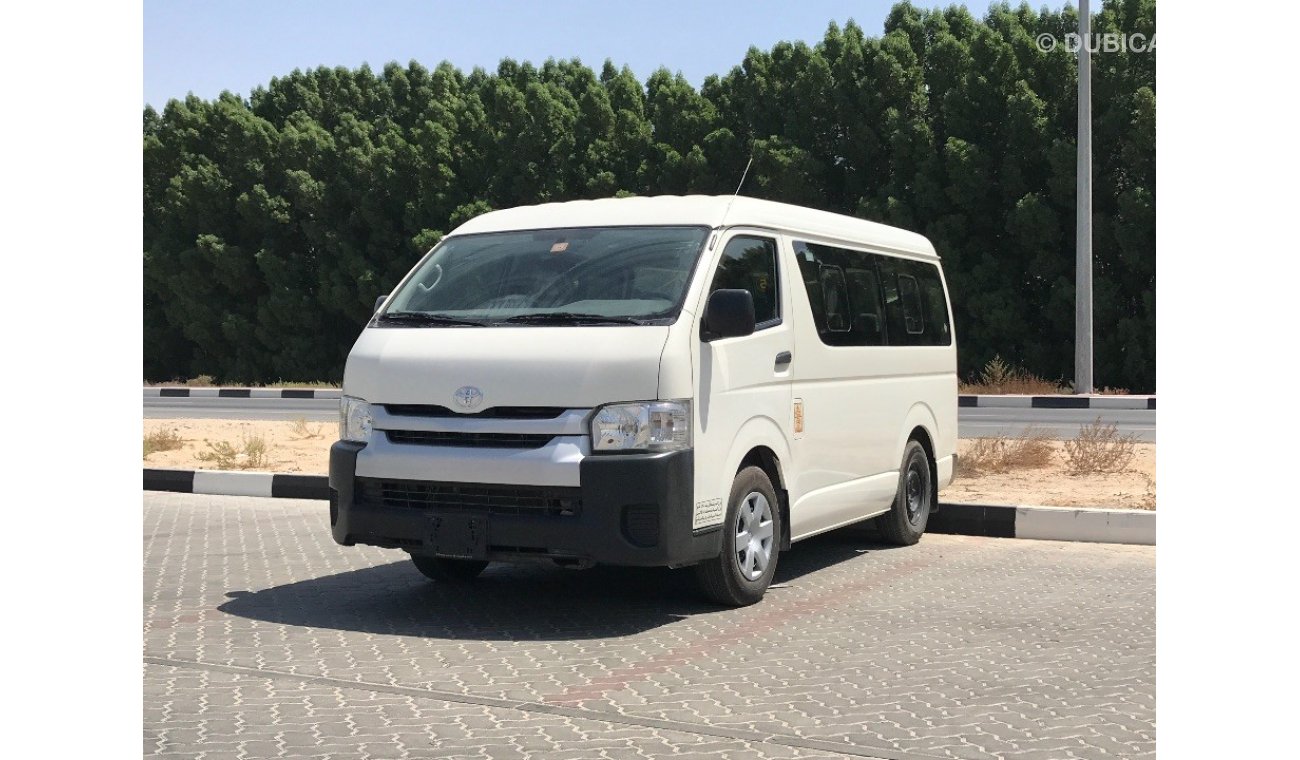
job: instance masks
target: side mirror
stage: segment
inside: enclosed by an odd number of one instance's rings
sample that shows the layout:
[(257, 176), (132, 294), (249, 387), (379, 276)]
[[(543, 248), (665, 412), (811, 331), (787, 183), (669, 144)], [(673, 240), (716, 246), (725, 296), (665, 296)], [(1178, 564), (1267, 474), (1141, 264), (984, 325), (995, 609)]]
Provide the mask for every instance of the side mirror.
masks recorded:
[(721, 289), (713, 292), (709, 296), (701, 323), (701, 339), (706, 342), (726, 338), (749, 336), (755, 331), (755, 311), (752, 293), (745, 289)]
[(380, 296), (376, 299), (372, 313), (378, 313), (382, 307), (386, 300), (387, 296)]

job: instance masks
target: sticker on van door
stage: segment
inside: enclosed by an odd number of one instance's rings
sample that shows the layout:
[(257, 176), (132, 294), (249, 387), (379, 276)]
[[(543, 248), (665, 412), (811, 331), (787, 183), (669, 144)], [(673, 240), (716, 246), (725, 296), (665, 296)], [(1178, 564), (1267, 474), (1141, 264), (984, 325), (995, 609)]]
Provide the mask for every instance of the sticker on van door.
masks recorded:
[(693, 530), (699, 530), (720, 524), (724, 518), (723, 499), (711, 499), (704, 501), (697, 502), (694, 507)]

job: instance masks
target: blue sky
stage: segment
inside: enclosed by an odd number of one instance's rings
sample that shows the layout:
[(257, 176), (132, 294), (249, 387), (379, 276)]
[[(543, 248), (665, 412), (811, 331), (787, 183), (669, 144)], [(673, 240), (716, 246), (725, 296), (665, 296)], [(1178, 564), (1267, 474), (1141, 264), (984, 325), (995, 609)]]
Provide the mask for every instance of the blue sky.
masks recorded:
[[(856, 20), (869, 35), (878, 35), (893, 0), (698, 1), (658, 0), (635, 2), (461, 0), (457, 1), (340, 0), (209, 0), (202, 2), (146, 0), (144, 7), (144, 101), (158, 107), (189, 92), (208, 99), (227, 89), (243, 95), (274, 76), (319, 65), (356, 67), (367, 61), (376, 71), (389, 61), (407, 62), (413, 58), (430, 67), (445, 59), (467, 71), (477, 65), (493, 70), (503, 56), (540, 63), (547, 58), (577, 58), (597, 69), (608, 56), (618, 65), (628, 64), (642, 81), (660, 65), (681, 73), (697, 87), (709, 73), (724, 73), (740, 62), (751, 44), (766, 49), (781, 40), (819, 41), (830, 21)], [(988, 2), (968, 3), (976, 17), (985, 14)], [(950, 4), (913, 0), (920, 6)]]

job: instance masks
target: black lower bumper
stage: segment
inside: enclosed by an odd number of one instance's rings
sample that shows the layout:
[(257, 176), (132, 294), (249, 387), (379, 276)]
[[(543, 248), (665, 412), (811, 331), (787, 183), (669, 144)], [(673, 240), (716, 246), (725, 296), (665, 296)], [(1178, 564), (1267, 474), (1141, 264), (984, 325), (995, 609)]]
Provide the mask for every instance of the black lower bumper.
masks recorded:
[(403, 549), (418, 554), (434, 554), (433, 519), (448, 515), (474, 517), (487, 531), (483, 558), (496, 561), (565, 560), (635, 566), (684, 566), (717, 555), (721, 548), (719, 530), (693, 534), (693, 455), (691, 450), (649, 455), (611, 455), (586, 457), (580, 465), (580, 509), (574, 514), (528, 513), (524, 510), (445, 509), (436, 504), (420, 507), (371, 496), (371, 491), (360, 488), (355, 474), (357, 456), (365, 444), (341, 441), (332, 446), (330, 460), (330, 520), (334, 539), (342, 545), (365, 544)]

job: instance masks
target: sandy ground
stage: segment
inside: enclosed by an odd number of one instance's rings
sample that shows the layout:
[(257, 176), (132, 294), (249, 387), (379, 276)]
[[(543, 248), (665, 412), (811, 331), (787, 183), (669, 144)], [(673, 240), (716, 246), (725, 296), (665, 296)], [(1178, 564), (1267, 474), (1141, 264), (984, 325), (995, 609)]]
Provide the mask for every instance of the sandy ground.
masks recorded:
[[(1119, 473), (1073, 476), (1066, 473), (1064, 447), (1061, 442), (1052, 442), (1055, 452), (1050, 466), (975, 477), (961, 475), (947, 488), (941, 492), (941, 499), (957, 502), (986, 504), (1109, 507), (1144, 509), (1155, 509), (1156, 445), (1151, 443), (1136, 444), (1136, 455), (1127, 469)], [(958, 447), (959, 455), (970, 445), (971, 441), (961, 440)]]
[(210, 451), (206, 442), (226, 441), (238, 447), (245, 436), (262, 435), (268, 445), (270, 466), (264, 469), (268, 471), (324, 474), (328, 473), (328, 454), (330, 446), (338, 437), (337, 423), (321, 422), (306, 422), (304, 430), (295, 430), (294, 422), (211, 419), (148, 419), (144, 421), (144, 434), (160, 430), (175, 430), (185, 441), (184, 446), (177, 450), (154, 452), (144, 459), (144, 467), (189, 469), (212, 469), (213, 465), (197, 460), (196, 453)]
[[(941, 499), (968, 503), (1106, 507), (1153, 509), (1155, 500), (1155, 444), (1137, 444), (1137, 455), (1126, 472), (1105, 475), (1071, 476), (1065, 473), (1063, 447), (1058, 441), (1052, 463), (1048, 467), (974, 477), (959, 477), (941, 493)], [(293, 422), (190, 419), (150, 419), (144, 421), (144, 433), (168, 429), (174, 430), (186, 441), (181, 449), (153, 453), (144, 460), (144, 466), (186, 469), (209, 469), (212, 465), (196, 459), (196, 453), (209, 450), (205, 442), (227, 441), (238, 446), (245, 435), (263, 435), (268, 445), (272, 471), (326, 474), (328, 467), (328, 449), (337, 437), (337, 426), (332, 423), (306, 423), (306, 429), (296, 429)], [(959, 446), (959, 454), (970, 444), (963, 440)]]

